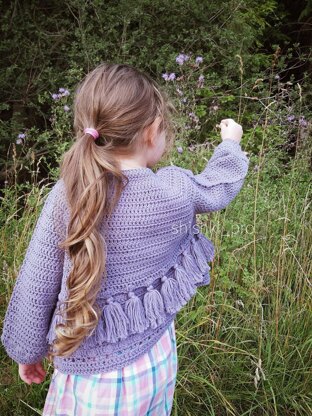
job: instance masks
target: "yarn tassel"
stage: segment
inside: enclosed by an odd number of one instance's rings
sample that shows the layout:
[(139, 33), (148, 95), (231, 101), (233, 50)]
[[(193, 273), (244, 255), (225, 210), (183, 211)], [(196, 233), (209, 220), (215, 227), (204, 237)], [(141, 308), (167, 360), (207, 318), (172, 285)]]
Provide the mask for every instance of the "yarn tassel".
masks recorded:
[(153, 329), (160, 325), (164, 322), (164, 305), (162, 297), (160, 293), (156, 288), (155, 290), (151, 284), (147, 289), (147, 291), (144, 296), (143, 300), (145, 311), (146, 316), (149, 321), (151, 326)]
[(182, 297), (182, 306), (184, 306), (191, 297), (195, 294), (197, 289), (185, 271), (184, 268), (179, 265), (175, 265), (175, 277), (178, 283), (179, 289), (179, 295), (181, 299)]
[(146, 319), (144, 307), (140, 298), (136, 296), (134, 292), (129, 292), (129, 298), (125, 304), (125, 311), (129, 319), (129, 333), (141, 333), (145, 331), (149, 327), (149, 323), (147, 319)]
[(212, 261), (215, 253), (214, 246), (211, 240), (210, 240), (206, 237), (203, 234), (199, 233), (197, 242), (205, 257), (208, 261)]
[(179, 284), (176, 280), (172, 278), (168, 278), (167, 276), (164, 276), (160, 279), (162, 280), (162, 284), (160, 292), (161, 292), (166, 310), (169, 314), (172, 314), (180, 310), (183, 305), (182, 302), (184, 302), (184, 298), (181, 298), (179, 288)]
[(46, 339), (49, 344), (52, 344), (56, 337), (55, 329), (57, 324), (62, 323), (64, 324), (64, 320), (62, 315), (60, 314), (61, 310), (63, 313), (65, 305), (62, 302), (61, 304), (58, 311), (57, 309), (54, 313)]
[(117, 342), (121, 339), (125, 339), (128, 335), (128, 331), (127, 327), (129, 323), (129, 319), (123, 310), (119, 302), (115, 301), (111, 298), (107, 299), (108, 304), (104, 305), (102, 313), (104, 319), (105, 325), (103, 337), (105, 337), (106, 341), (112, 343)]
[(191, 248), (190, 246), (191, 253), (196, 260), (197, 265), (203, 275), (207, 269), (207, 262), (202, 250), (198, 242), (198, 240), (195, 240), (195, 236), (191, 241)]
[(183, 253), (182, 260), (182, 264), (184, 268), (188, 275), (192, 278), (195, 283), (199, 283), (203, 280), (203, 276), (195, 261), (192, 256), (188, 254), (186, 250)]
[(104, 324), (102, 314), (101, 315), (97, 325), (93, 333), (92, 331), (88, 337), (92, 340), (92, 338), (91, 336), (94, 334), (94, 338), (93, 339), (95, 342), (93, 342), (93, 346), (100, 345), (105, 342), (107, 341), (104, 330)]

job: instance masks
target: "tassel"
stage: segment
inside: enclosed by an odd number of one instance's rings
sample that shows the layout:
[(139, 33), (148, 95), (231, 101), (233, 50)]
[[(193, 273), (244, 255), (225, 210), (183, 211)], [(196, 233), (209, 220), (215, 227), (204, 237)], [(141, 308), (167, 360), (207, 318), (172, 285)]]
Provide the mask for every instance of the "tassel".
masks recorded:
[(200, 270), (202, 274), (206, 272), (207, 268), (207, 262), (198, 242), (198, 240), (195, 240), (195, 236), (191, 241), (191, 253), (196, 260), (197, 265)]
[(176, 312), (181, 309), (183, 300), (185, 299), (181, 299), (181, 297), (179, 291), (178, 283), (175, 279), (171, 278), (168, 278), (166, 275), (161, 278), (162, 282), (161, 290), (160, 291), (163, 298), (165, 307), (167, 312), (170, 314), (172, 314)]
[(182, 264), (184, 268), (188, 275), (192, 278), (195, 283), (199, 283), (203, 280), (203, 276), (196, 263), (192, 256), (188, 254), (186, 250), (183, 252), (182, 263)]
[(125, 339), (128, 335), (127, 326), (129, 323), (128, 317), (124, 312), (119, 302), (115, 301), (111, 297), (107, 299), (108, 304), (104, 305), (102, 312), (105, 324), (105, 328), (103, 336), (105, 337), (106, 341), (112, 343), (117, 342), (121, 339)]
[(106, 339), (104, 331), (104, 323), (102, 317), (102, 313), (97, 324), (96, 328), (92, 331), (88, 337), (91, 339), (92, 339), (91, 337), (94, 333), (94, 337), (95, 343), (93, 343), (93, 346), (100, 345), (105, 342), (106, 342)]
[(55, 338), (55, 334), (54, 332), (56, 316), (54, 314), (54, 316), (51, 322), (49, 330), (46, 337), (46, 342), (47, 340), (48, 344), (52, 344)]
[(129, 319), (129, 329), (130, 333), (137, 333), (137, 332), (141, 333), (145, 331), (149, 327), (149, 323), (146, 318), (145, 313), (144, 307), (142, 303), (140, 297), (136, 296), (134, 292), (128, 292), (129, 298), (125, 304), (125, 311)]
[(47, 340), (48, 344), (52, 344), (54, 340), (56, 337), (55, 331), (55, 327), (57, 322), (58, 315), (54, 315), (53, 319), (52, 319), (48, 333), (46, 337), (46, 342)]
[(52, 319), (48, 333), (46, 337), (47, 342), (51, 345), (56, 338), (56, 336), (55, 329), (57, 324), (62, 323), (64, 324), (64, 320), (62, 315), (60, 313), (61, 310), (63, 313), (65, 305), (62, 302), (59, 308), (59, 311), (55, 311), (54, 315)]
[(177, 280), (179, 287), (179, 293), (180, 297), (182, 297), (183, 301), (183, 305), (185, 305), (190, 298), (195, 294), (197, 289), (196, 287), (189, 278), (183, 267), (177, 264), (173, 267), (175, 267), (175, 276)]
[(143, 300), (145, 309), (146, 316), (150, 323), (153, 329), (160, 325), (164, 322), (164, 305), (162, 297), (159, 291), (151, 285), (147, 287), (147, 291), (144, 296)]
[(80, 347), (84, 348), (82, 349), (87, 349), (91, 347), (96, 347), (106, 341), (105, 334), (103, 329), (103, 325), (104, 325), (103, 321), (102, 312), (99, 317), (97, 325), (90, 332), (86, 337), (88, 341)]
[(208, 261), (212, 261), (214, 257), (215, 252), (213, 243), (212, 242), (212, 241), (205, 237), (203, 234), (199, 233), (198, 236), (198, 240), (199, 246), (203, 253), (206, 259), (208, 259)]

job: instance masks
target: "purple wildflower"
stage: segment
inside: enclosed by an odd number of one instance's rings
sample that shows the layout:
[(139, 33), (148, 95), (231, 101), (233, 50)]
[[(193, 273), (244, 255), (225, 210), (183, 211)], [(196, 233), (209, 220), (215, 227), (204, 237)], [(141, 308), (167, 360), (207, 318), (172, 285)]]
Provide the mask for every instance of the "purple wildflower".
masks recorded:
[(306, 121), (304, 116), (301, 116), (299, 120), (299, 125), (302, 127), (307, 127), (308, 124), (307, 121)]
[(199, 119), (194, 112), (190, 112), (189, 115), (189, 116), (193, 121), (197, 123), (199, 120)]
[(185, 61), (186, 62), (189, 58), (189, 56), (185, 54), (180, 54), (176, 57), (176, 61), (179, 65), (183, 65)]
[(170, 73), (169, 78), (168, 76), (168, 80), (172, 80), (173, 81), (176, 77), (175, 73)]
[(203, 76), (205, 75), (200, 75), (198, 79), (197, 86), (198, 88), (203, 87), (205, 77)]
[(183, 152), (183, 148), (181, 147), (177, 147), (177, 149), (178, 153), (182, 153)]
[(23, 133), (19, 133), (18, 136), (19, 139), (23, 139), (27, 136)]
[(63, 88), (59, 88), (59, 94), (52, 94), (53, 99), (55, 100), (61, 98), (61, 97), (70, 95), (70, 93), (68, 89)]
[(70, 109), (70, 107), (66, 105), (62, 108), (64, 108), (64, 111), (68, 112)]
[(162, 78), (166, 81), (168, 81), (169, 77), (168, 73), (164, 73), (163, 75), (162, 73)]
[(197, 56), (195, 61), (197, 65), (198, 64), (199, 64), (203, 62), (203, 57), (199, 56)]
[(295, 120), (295, 116), (293, 115), (289, 115), (287, 118), (288, 121), (291, 122)]
[(180, 65), (183, 65), (184, 61), (183, 57), (180, 55), (176, 58), (176, 62)]

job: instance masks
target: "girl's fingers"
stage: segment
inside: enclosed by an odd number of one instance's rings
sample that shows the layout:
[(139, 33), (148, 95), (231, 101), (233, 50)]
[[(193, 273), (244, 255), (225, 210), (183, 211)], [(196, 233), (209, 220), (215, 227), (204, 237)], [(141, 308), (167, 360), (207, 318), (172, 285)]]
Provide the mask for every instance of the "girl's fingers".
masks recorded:
[(226, 125), (223, 119), (220, 123), (221, 124), (216, 124), (216, 128), (218, 128), (222, 130), (223, 129), (228, 126), (227, 125), (227, 123)]
[(23, 375), (25, 376), (21, 376), (21, 379), (26, 383), (30, 385), (32, 382), (32, 378), (31, 376), (27, 376)]
[(41, 377), (37, 375), (34, 375), (30, 376), (27, 380), (30, 382), (27, 384), (31, 384), (33, 382), (37, 384), (40, 384), (42, 381), (42, 377)]
[(221, 124), (216, 124), (216, 127), (221, 129), (222, 128), (226, 127), (227, 125), (225, 121), (226, 120), (223, 120), (219, 123)]
[(44, 369), (40, 369), (38, 366), (38, 369), (34, 368), (28, 371), (27, 373), (23, 371), (20, 372), (20, 378), (26, 383), (30, 385), (33, 382), (37, 384), (40, 384), (45, 378), (46, 373), (45, 375)]
[(225, 125), (223, 126), (228, 126), (230, 122), (233, 122), (234, 120), (230, 118), (226, 119), (221, 120), (221, 123), (219, 123)]
[(45, 377), (46, 373), (41, 363), (37, 363), (36, 365), (36, 369), (40, 376), (41, 375), (43, 377)]
[(221, 124), (216, 124), (216, 127), (221, 129), (223, 127), (227, 127), (231, 121), (235, 121), (234, 120), (229, 118), (230, 119), (222, 119), (220, 123)]
[(34, 370), (33, 374), (32, 375), (32, 381), (33, 381), (37, 383), (41, 383), (41, 382), (44, 378), (44, 376), (38, 371)]

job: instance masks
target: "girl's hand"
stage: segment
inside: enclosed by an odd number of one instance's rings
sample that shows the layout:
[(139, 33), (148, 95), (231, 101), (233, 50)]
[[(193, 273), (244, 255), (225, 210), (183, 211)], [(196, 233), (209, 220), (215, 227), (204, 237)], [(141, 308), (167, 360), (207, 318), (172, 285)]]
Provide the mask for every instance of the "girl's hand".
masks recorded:
[(39, 384), (44, 381), (46, 376), (46, 372), (43, 367), (42, 362), (37, 362), (39, 363), (29, 364), (19, 364), (19, 375), (22, 380), (28, 384), (34, 383)]
[(221, 136), (222, 140), (229, 139), (233, 140), (239, 143), (241, 139), (243, 134), (243, 130), (241, 125), (237, 123), (232, 119), (223, 119), (217, 127), (221, 128)]

